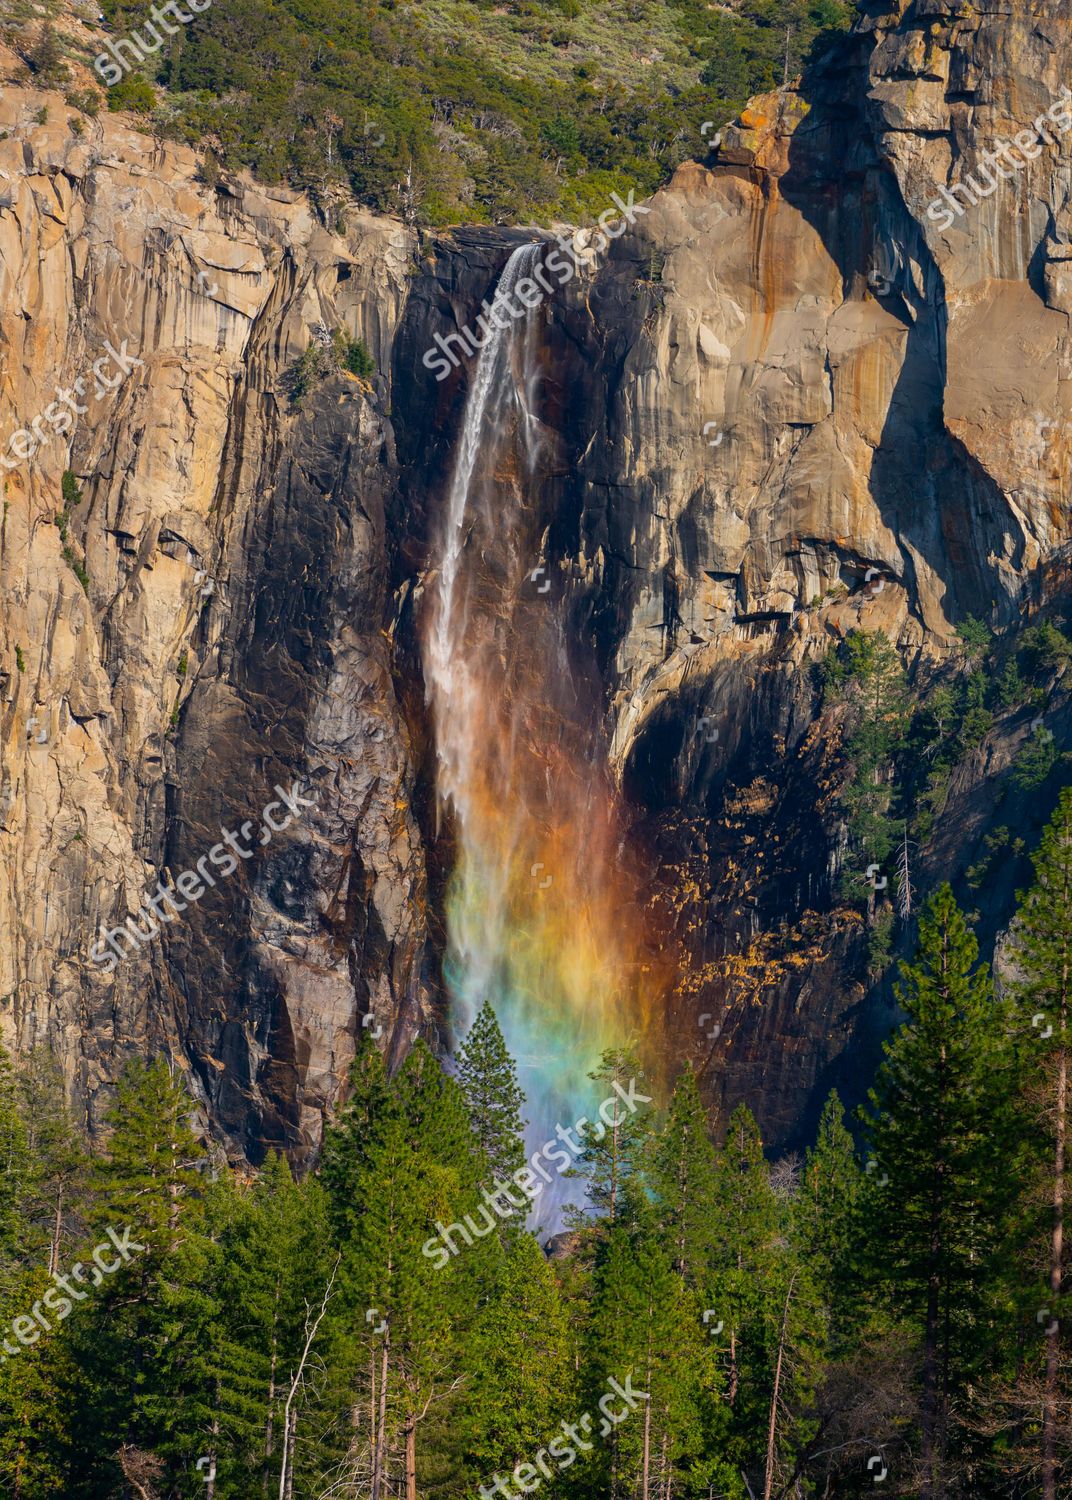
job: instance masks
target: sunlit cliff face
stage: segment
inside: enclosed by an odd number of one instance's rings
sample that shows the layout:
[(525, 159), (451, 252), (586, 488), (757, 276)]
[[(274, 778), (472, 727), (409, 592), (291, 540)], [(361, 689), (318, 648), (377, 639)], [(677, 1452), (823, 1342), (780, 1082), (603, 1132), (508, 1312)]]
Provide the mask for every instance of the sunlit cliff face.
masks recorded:
[[(651, 977), (642, 958), (634, 877), (627, 866), (598, 724), (598, 712), (562, 626), (560, 591), (552, 569), (539, 564), (541, 463), (546, 460), (539, 416), (538, 337), (542, 314), (539, 308), (489, 334), (474, 369), (438, 539), (423, 634), (425, 674), (436, 736), (439, 802), (454, 816), (458, 852), (447, 901), (449, 944), (445, 967), (456, 1029), (463, 1033), (483, 1000), (491, 1000), (519, 1066), (534, 1144), (590, 1107), (593, 1092), (586, 1077), (604, 1047), (624, 1042), (641, 1031)], [(527, 245), (514, 252), (499, 281), (500, 297), (524, 275), (540, 248)]]

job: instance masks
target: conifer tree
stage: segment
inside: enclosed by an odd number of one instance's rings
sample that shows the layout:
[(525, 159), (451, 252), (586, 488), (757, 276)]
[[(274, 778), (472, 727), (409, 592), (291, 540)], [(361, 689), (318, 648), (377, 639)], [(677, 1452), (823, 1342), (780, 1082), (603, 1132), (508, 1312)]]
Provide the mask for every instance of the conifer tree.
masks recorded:
[[(238, 1189), (226, 1176), (208, 1192), (209, 1229), (218, 1246), (219, 1307), (212, 1332), (213, 1407), (202, 1453), (216, 1458), (216, 1477), (222, 1493), (248, 1485), (250, 1475), (258, 1476), (261, 1493), (277, 1494), (286, 1432), (285, 1399), (301, 1356), (307, 1310), (319, 1303), (333, 1258), (323, 1188), (313, 1176), (297, 1184), (286, 1161), (274, 1153), (267, 1159), (250, 1191)], [(290, 1427), (294, 1432), (305, 1413), (307, 1390), (302, 1384), (298, 1411), (292, 1401)]]
[(690, 1065), (678, 1076), (663, 1127), (654, 1142), (650, 1181), (673, 1252), (675, 1269), (688, 1286), (696, 1290), (705, 1283), (715, 1237), (716, 1175), (715, 1155), (695, 1074)]
[(505, 1255), (496, 1258), (483, 1304), (477, 1311), (465, 1362), (469, 1375), (465, 1397), (466, 1457), (472, 1484), (488, 1483), (495, 1472), (505, 1473), (543, 1448), (560, 1421), (575, 1414), (574, 1346), (554, 1274), (534, 1236), (524, 1231), (515, 1238)]
[(89, 1244), (127, 1236), (128, 1251), (122, 1265), (93, 1289), (91, 1299), (73, 1314), (68, 1326), (78, 1362), (80, 1387), (72, 1408), (72, 1444), (78, 1452), (79, 1475), (87, 1490), (120, 1473), (120, 1452), (132, 1448), (184, 1468), (210, 1400), (205, 1330), (215, 1310), (203, 1261), (210, 1249), (201, 1230), (204, 1148), (191, 1126), (193, 1106), (183, 1084), (162, 1059), (130, 1064), (119, 1080), (105, 1157), (96, 1162), (86, 1216)]
[(488, 1163), (488, 1185), (508, 1179), (525, 1164), (521, 1110), (525, 1098), (518, 1085), (516, 1066), (508, 1050), (494, 1011), (489, 1002), (484, 1002), (458, 1054), (458, 1077), (462, 1088), (475, 1141)]
[[(606, 1108), (606, 1115), (594, 1120), (583, 1129), (583, 1149), (577, 1157), (578, 1166), (564, 1175), (585, 1178), (589, 1203), (596, 1216), (612, 1226), (633, 1188), (639, 1183), (652, 1125), (645, 1108), (651, 1097), (645, 1094), (646, 1078), (636, 1054), (626, 1048), (612, 1048), (604, 1051), (599, 1064), (588, 1076), (597, 1088), (597, 1109)], [(577, 1218), (582, 1224), (586, 1219), (582, 1212)], [(633, 1100), (633, 1107), (626, 1103), (627, 1098)]]
[[(650, 1500), (658, 1482), (660, 1493), (673, 1471), (697, 1458), (702, 1444), (702, 1403), (716, 1385), (712, 1356), (706, 1347), (696, 1302), (676, 1273), (655, 1219), (637, 1197), (612, 1226), (597, 1253), (586, 1365), (589, 1411), (596, 1418), (599, 1398), (611, 1389), (611, 1379), (643, 1395), (638, 1404), (618, 1425), (602, 1419), (592, 1438), (596, 1445), (592, 1460), (599, 1475), (598, 1488), (612, 1499), (628, 1495)], [(620, 1410), (623, 1403), (615, 1398), (613, 1408)]]
[(1065, 788), (1034, 857), (1035, 884), (1021, 900), (1013, 931), (1011, 958), (1022, 979), (1013, 989), (1020, 1006), (1020, 1032), (1027, 1036), (1023, 1091), (1028, 1101), (1043, 1097), (1044, 1141), (1049, 1160), (1047, 1201), (1049, 1206), (1046, 1255), (1045, 1366), (1042, 1409), (1041, 1476), (1043, 1500), (1056, 1500), (1061, 1473), (1066, 1482), (1072, 1477), (1072, 1455), (1058, 1453), (1059, 1411), (1062, 1404), (1062, 1365), (1066, 1368), (1070, 1321), (1064, 1307), (1068, 1255), (1064, 1240), (1067, 1158), (1068, 1088), (1068, 1052), (1072, 1014), (1072, 788)]
[[(345, 1230), (334, 1336), (337, 1348), (347, 1347), (352, 1402), (369, 1398), (368, 1459), (371, 1495), (379, 1500), (400, 1481), (409, 1500), (416, 1496), (420, 1428), (459, 1388), (462, 1378), (460, 1351), (477, 1309), (472, 1279), (478, 1275), (490, 1245), (457, 1226), (475, 1206), (478, 1182), (486, 1175), (486, 1163), (472, 1139), (464, 1097), (457, 1082), (447, 1077), (422, 1041), (416, 1044), (385, 1091), (382, 1076), (366, 1053), (355, 1066), (361, 1082), (330, 1134), (325, 1153), (333, 1220)], [(425, 1252), (440, 1241), (438, 1226), (443, 1225), (457, 1253), (445, 1259)], [(394, 1467), (399, 1447), (402, 1473)], [(362, 1207), (359, 1215), (350, 1210), (352, 1201)]]
[(755, 1449), (748, 1434), (759, 1432), (766, 1413), (764, 1386), (766, 1368), (765, 1297), (773, 1275), (781, 1226), (778, 1202), (773, 1191), (758, 1126), (747, 1106), (739, 1105), (730, 1118), (725, 1146), (718, 1157), (716, 1178), (717, 1234), (712, 1263), (709, 1304), (724, 1326), (719, 1337), (727, 1372), (726, 1399), (735, 1416), (734, 1430), (738, 1436), (738, 1461), (745, 1461)]
[(793, 1211), (794, 1234), (799, 1250), (828, 1306), (835, 1312), (835, 1326), (840, 1328), (841, 1318), (837, 1315), (854, 1292), (851, 1266), (858, 1226), (858, 1208), (865, 1176), (857, 1159), (853, 1141), (844, 1122), (844, 1112), (836, 1090), (831, 1092), (822, 1111), (815, 1145), (806, 1154), (800, 1189)]
[(16, 1257), (21, 1251), (24, 1226), (22, 1210), (30, 1171), (29, 1150), (24, 1120), (20, 1108), (15, 1075), (8, 1052), (0, 1044), (0, 1252), (5, 1258)]
[(30, 1161), (24, 1218), (37, 1229), (48, 1245), (48, 1271), (53, 1272), (59, 1266), (61, 1250), (71, 1231), (68, 1224), (75, 1202), (81, 1195), (88, 1163), (86, 1153), (71, 1116), (63, 1076), (52, 1055), (45, 1048), (33, 1048), (22, 1061), (18, 1071), (19, 1106), (25, 1123), (26, 1145)]
[(878, 1170), (868, 1184), (867, 1210), (875, 1256), (873, 1274), (884, 1286), (890, 1304), (916, 1327), (922, 1348), (920, 1369), (921, 1497), (930, 1500), (945, 1493), (951, 1441), (951, 1404), (981, 1368), (994, 1335), (989, 1318), (1004, 1204), (1010, 1189), (996, 1144), (1004, 1136), (1002, 1095), (1008, 1084), (1004, 1017), (993, 999), (987, 966), (978, 964), (978, 945), (946, 884), (928, 902), (920, 921), (919, 948), (915, 963), (902, 963), (898, 997), (909, 1019), (884, 1049), (885, 1059), (872, 1092), (871, 1143)]

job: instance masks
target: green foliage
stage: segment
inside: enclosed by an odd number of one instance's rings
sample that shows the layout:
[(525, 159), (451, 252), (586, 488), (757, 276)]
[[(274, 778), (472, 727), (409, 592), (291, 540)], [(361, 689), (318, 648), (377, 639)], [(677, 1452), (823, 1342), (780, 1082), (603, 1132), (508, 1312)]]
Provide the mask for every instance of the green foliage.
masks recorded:
[(1023, 631), (1020, 644), (1034, 668), (1054, 669), (1062, 666), (1072, 658), (1072, 642), (1053, 622), (1042, 622)]
[(62, 548), (63, 557), (71, 568), (87, 596), (89, 591), (89, 576), (84, 566), (77, 557), (73, 549), (68, 544)]
[(340, 370), (344, 369), (367, 381), (375, 372), (374, 363), (363, 341), (350, 339), (341, 329), (335, 329), (331, 335), (315, 336), (298, 360), (284, 374), (283, 385), (294, 409), (300, 409), (306, 398), (318, 383)]
[(63, 50), (57, 33), (51, 22), (46, 22), (37, 41), (27, 54), (27, 59), (35, 75), (46, 85), (60, 83), (69, 76), (69, 70), (63, 60)]
[(1000, 706), (1007, 710), (1015, 710), (1029, 701), (1030, 690), (1019, 669), (1014, 656), (1007, 661), (997, 685), (997, 695)]
[(868, 974), (873, 979), (878, 979), (886, 972), (891, 960), (895, 921), (892, 909), (886, 909), (877, 913), (868, 934)]
[(458, 1078), (464, 1095), (471, 1131), (489, 1167), (488, 1186), (507, 1179), (526, 1164), (520, 1110), (524, 1097), (518, 1085), (516, 1069), (490, 1003), (484, 1003), (466, 1037), (458, 1056)]
[(1012, 838), (1007, 826), (999, 826), (983, 838), (985, 854), (976, 862), (967, 868), (966, 879), (973, 890), (978, 890), (993, 873), (998, 865), (1005, 862), (1009, 854), (1016, 860), (1021, 857), (1025, 849), (1025, 841), (1021, 838)]
[[(1009, 1320), (1018, 1325), (1021, 1393), (1006, 1400), (1009, 1413), (1020, 1426), (1006, 1470), (1021, 1475), (1039, 1472), (1038, 1412), (1041, 1407), (1043, 1480), (1053, 1494), (1064, 1494), (1072, 1480), (1072, 1456), (1058, 1436), (1069, 1399), (1068, 1358), (1066, 1137), (1068, 1125), (1067, 1073), (1069, 1032), (1072, 1019), (1072, 788), (1063, 789), (1033, 858), (1035, 880), (1027, 894), (1020, 893), (1018, 911), (1010, 932), (1009, 959), (1015, 979), (1009, 986), (1016, 1039), (1016, 1087), (1012, 1094), (1017, 1129), (1009, 1132), (1004, 1149), (1014, 1146), (1017, 1175), (1011, 1207)], [(1046, 1325), (1044, 1339), (1037, 1337), (1040, 1323)]]
[[(227, 7), (213, 6), (183, 29), (181, 42), (157, 53), (157, 82), (171, 93), (161, 128), (197, 146), (209, 141), (220, 164), (322, 193), (344, 183), (363, 201), (426, 223), (548, 221), (575, 212), (582, 200), (596, 216), (611, 202), (597, 179), (647, 195), (702, 144), (698, 126), (708, 117), (729, 118), (754, 94), (782, 82), (787, 26), (792, 73), (827, 29), (848, 26), (850, 6), (797, 0), (746, 0), (731, 13), (693, 0), (524, 0), (502, 7), (462, 0), (430, 0), (418, 8), (385, 0), (365, 8), (233, 0)], [(147, 83), (126, 78), (109, 91), (109, 107), (153, 110)], [(144, 17), (137, 4), (108, 0), (107, 20), (117, 34), (139, 27)]]
[[(603, 1052), (599, 1065), (587, 1075), (597, 1086), (599, 1100), (614, 1099), (609, 1121), (604, 1117), (585, 1127), (581, 1137), (584, 1146), (577, 1158), (578, 1165), (566, 1175), (584, 1177), (592, 1210), (611, 1225), (626, 1210), (640, 1184), (649, 1126), (643, 1106), (631, 1110), (623, 1101), (615, 1085), (628, 1095), (633, 1081), (639, 1094), (645, 1093), (645, 1074), (637, 1056), (629, 1048), (611, 1048)], [(582, 1215), (575, 1222), (584, 1223)]]
[(150, 83), (140, 75), (131, 73), (125, 76), (116, 84), (110, 88), (106, 96), (109, 110), (113, 112), (128, 111), (147, 116), (151, 114), (157, 103), (156, 92)]
[(794, 1232), (801, 1252), (811, 1264), (814, 1277), (833, 1307), (851, 1291), (851, 1259), (853, 1255), (857, 1209), (863, 1195), (865, 1178), (856, 1157), (853, 1140), (845, 1124), (844, 1111), (836, 1091), (832, 1092), (823, 1107), (815, 1145), (806, 1154), (799, 1195), (793, 1209)]
[(61, 484), (61, 491), (64, 504), (64, 510), (69, 512), (70, 508), (80, 502), (83, 497), (81, 489), (79, 488), (76, 475), (71, 470), (65, 470), (62, 475)]
[(80, 111), (91, 118), (96, 118), (99, 113), (102, 100), (102, 95), (98, 89), (91, 87), (71, 90), (66, 94), (66, 101), (71, 107)]
[(846, 755), (852, 777), (842, 796), (847, 810), (850, 853), (845, 877), (846, 895), (859, 895), (865, 866), (886, 863), (900, 830), (892, 814), (894, 758), (908, 726), (909, 700), (905, 675), (896, 651), (886, 636), (878, 632), (851, 631), (836, 654), (823, 663), (827, 698), (848, 700), (855, 709), (855, 726), (846, 743)]
[(335, 329), (332, 335), (332, 347), (339, 367), (367, 381), (375, 374), (375, 364), (363, 340), (351, 340), (342, 329)]
[(1015, 760), (1012, 773), (1012, 783), (1021, 792), (1035, 792), (1046, 782), (1058, 761), (1058, 753), (1053, 733), (1043, 725), (1036, 725), (1030, 738), (1019, 752)]
[(25, 657), (22, 649), (20, 645), (16, 644), (15, 651), (16, 667), (19, 673), (25, 673), (26, 667)]
[[(915, 1328), (921, 1347), (921, 1425), (925, 1468), (935, 1477), (943, 1473), (956, 1443), (966, 1439), (950, 1427), (951, 1406), (989, 1364), (996, 1335), (992, 1320), (1001, 1302), (1000, 1265), (1004, 1221), (1018, 1166), (1010, 1084), (1012, 1074), (1006, 1008), (994, 1001), (988, 969), (978, 963), (978, 945), (946, 884), (930, 900), (920, 920), (918, 955), (913, 963), (902, 963), (898, 998), (909, 1019), (884, 1049), (885, 1059), (871, 1094), (870, 1140), (883, 1179), (870, 1182), (867, 1206), (873, 1255), (871, 1275), (891, 1309)], [(995, 1139), (1004, 1139), (1003, 1151), (995, 1153)]]
[(969, 657), (973, 658), (987, 654), (993, 643), (993, 635), (985, 623), (970, 615), (956, 626), (957, 635), (963, 644)]

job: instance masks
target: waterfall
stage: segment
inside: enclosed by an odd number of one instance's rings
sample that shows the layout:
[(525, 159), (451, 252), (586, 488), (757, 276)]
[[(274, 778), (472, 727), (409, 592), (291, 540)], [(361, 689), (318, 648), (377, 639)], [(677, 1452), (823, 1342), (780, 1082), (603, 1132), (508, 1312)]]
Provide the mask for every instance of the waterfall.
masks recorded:
[[(422, 639), (425, 677), (436, 741), (438, 807), (453, 818), (457, 855), (447, 897), (448, 943), (444, 970), (456, 1033), (464, 1033), (484, 999), (491, 1000), (517, 1064), (528, 1103), (530, 1152), (597, 1103), (587, 1076), (604, 1047), (629, 1041), (637, 970), (632, 899), (618, 853), (622, 841), (599, 728), (600, 705), (589, 674), (579, 667), (566, 629), (562, 591), (553, 568), (540, 564), (542, 461), (550, 447), (539, 414), (542, 305), (496, 321), (495, 310), (537, 266), (543, 247), (533, 243), (514, 250), (501, 274), (470, 386), (433, 553)], [(539, 1201), (545, 1225), (551, 1190)]]

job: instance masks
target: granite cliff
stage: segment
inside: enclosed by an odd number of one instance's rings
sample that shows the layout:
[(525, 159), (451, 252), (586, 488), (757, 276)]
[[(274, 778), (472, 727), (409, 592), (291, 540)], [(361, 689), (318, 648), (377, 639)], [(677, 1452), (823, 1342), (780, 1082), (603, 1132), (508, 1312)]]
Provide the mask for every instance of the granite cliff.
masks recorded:
[[(138, 362), (73, 425), (6, 470), (0, 553), (0, 1023), (15, 1048), (48, 1039), (92, 1125), (124, 1056), (151, 1046), (176, 1058), (227, 1143), (257, 1161), (274, 1144), (301, 1158), (314, 1148), (364, 1022), (397, 1054), (420, 1027), (443, 1036), (441, 895), (450, 842), (432, 813), (433, 760), (414, 625), (468, 378), (464, 368), (436, 383), (422, 360), (433, 339), (469, 324), (514, 245), (540, 232), (477, 227), (429, 236), (340, 202), (330, 214), (294, 193), (227, 177), (210, 187), (189, 150), (156, 142), (116, 115), (83, 122), (61, 97), (5, 82), (0, 100), (0, 376), (7, 444), (111, 347)], [(865, 920), (837, 894), (845, 841), (837, 798), (843, 714), (820, 700), (815, 666), (850, 629), (883, 630), (920, 681), (957, 656), (956, 626), (971, 615), (1007, 632), (1067, 596), (1071, 136), (1045, 117), (1072, 74), (1072, 4), (1044, 17), (1022, 0), (1000, 14), (932, 0), (864, 5), (856, 29), (792, 86), (757, 101), (644, 207), (632, 228), (585, 264), (542, 312), (543, 419), (554, 447), (539, 553), (599, 674), (606, 753), (650, 872), (650, 895), (689, 957), (655, 1040), (668, 1056), (694, 1058), (714, 1100), (750, 1099), (775, 1147), (792, 1147), (834, 1081), (852, 1097), (892, 1016), (887, 990), (865, 982)], [(1009, 711), (957, 768), (916, 877), (959, 876), (997, 820), (1025, 831), (1049, 811), (1005, 791), (1004, 772), (1031, 731), (1031, 713)], [(111, 973), (88, 954), (153, 891), (299, 780), (317, 803)], [(985, 166), (984, 151), (1027, 130), (1047, 140), (945, 229), (928, 206)], [(368, 344), (378, 373), (368, 381), (336, 369), (296, 400), (294, 366), (338, 328)], [(977, 899), (990, 936), (1007, 920), (1016, 870), (1010, 863)], [(1068, 744), (1069, 695), (1053, 682), (1044, 724)], [(75, 475), (83, 498), (65, 503), (63, 473)]]

